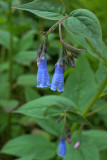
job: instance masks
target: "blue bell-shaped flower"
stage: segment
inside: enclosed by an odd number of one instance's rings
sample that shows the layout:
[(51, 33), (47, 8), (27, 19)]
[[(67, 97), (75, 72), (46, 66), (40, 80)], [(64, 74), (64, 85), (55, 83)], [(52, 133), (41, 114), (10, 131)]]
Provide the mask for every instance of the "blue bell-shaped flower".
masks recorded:
[(61, 65), (59, 61), (58, 62), (55, 67), (55, 72), (52, 79), (51, 90), (56, 91), (54, 90), (58, 90), (60, 92), (64, 91), (64, 83), (63, 70), (63, 65)]
[(41, 57), (39, 61), (38, 67), (37, 80), (37, 87), (40, 88), (44, 88), (50, 86), (50, 81), (48, 72), (47, 67), (47, 63), (46, 56), (45, 55), (41, 55)]
[(66, 155), (66, 149), (65, 138), (63, 137), (61, 137), (58, 150), (58, 155), (62, 157), (65, 157)]

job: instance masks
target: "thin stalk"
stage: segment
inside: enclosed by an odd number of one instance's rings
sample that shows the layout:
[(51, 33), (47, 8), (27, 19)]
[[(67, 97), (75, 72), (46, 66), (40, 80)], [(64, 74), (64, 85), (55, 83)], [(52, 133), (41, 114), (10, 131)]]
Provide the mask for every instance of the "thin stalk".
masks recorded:
[(100, 87), (97, 92), (95, 96), (88, 107), (86, 109), (83, 113), (85, 115), (88, 113), (95, 103), (99, 98), (100, 95), (107, 84), (107, 76), (106, 76)]
[(72, 46), (64, 42), (63, 38), (62, 37), (62, 30), (61, 29), (62, 19), (58, 22), (59, 26), (59, 31), (60, 41), (63, 45), (63, 46), (67, 47), (65, 48), (71, 51), (76, 53), (85, 51), (83, 49), (79, 49), (75, 48)]
[(50, 33), (53, 32), (56, 27), (57, 27), (59, 23), (63, 21), (65, 19), (69, 17), (67, 16), (65, 16), (62, 18), (57, 22), (49, 29), (45, 35), (44, 41), (45, 41)]
[(62, 60), (63, 56), (63, 45), (61, 43), (61, 50), (60, 57)]
[[(88, 107), (87, 107), (85, 111), (83, 112), (84, 116), (87, 116), (87, 114), (93, 106), (98, 99), (99, 99), (100, 95), (107, 84), (107, 76), (106, 76), (100, 87), (97, 92), (95, 96)], [(72, 133), (79, 128), (80, 125), (78, 123), (74, 123), (72, 127)], [(89, 114), (88, 113), (88, 115), (89, 115)]]
[(10, 0), (8, 0), (9, 8), (9, 22), (10, 36), (10, 40), (9, 53), (8, 52), (9, 56), (9, 76), (10, 90), (10, 99), (12, 95), (12, 84), (13, 86), (12, 77), (12, 72), (13, 60), (12, 55), (13, 57), (13, 40), (12, 27), (12, 8), (11, 10), (12, 1)]
[(91, 112), (87, 113), (85, 117), (91, 116), (103, 109), (107, 106), (107, 104), (105, 104), (103, 105)]

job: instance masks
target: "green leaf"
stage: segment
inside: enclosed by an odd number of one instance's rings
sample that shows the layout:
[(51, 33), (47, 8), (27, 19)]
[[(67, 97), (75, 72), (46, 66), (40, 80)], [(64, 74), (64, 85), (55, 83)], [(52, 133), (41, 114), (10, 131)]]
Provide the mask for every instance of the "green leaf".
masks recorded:
[(99, 153), (97, 147), (93, 144), (90, 145), (85, 143), (81, 143), (78, 149), (74, 149), (73, 146), (74, 145), (71, 145), (67, 144), (67, 156), (63, 159), (66, 160), (99, 160)]
[(10, 37), (9, 32), (8, 32), (4, 30), (0, 30), (0, 44), (6, 47), (7, 48), (9, 48), (9, 41)]
[(28, 75), (22, 75), (18, 77), (17, 81), (17, 85), (26, 86), (31, 86), (36, 87), (36, 75), (32, 74), (31, 75), (27, 74)]
[(41, 96), (37, 93), (37, 91), (30, 87), (26, 87), (24, 88), (25, 98), (27, 102), (38, 98)]
[(16, 9), (19, 9), (28, 11), (33, 13), (40, 17), (52, 20), (57, 20), (61, 19), (65, 12), (65, 8), (61, 0), (50, 0), (52, 1), (48, 0), (36, 0), (34, 1), (29, 3), (16, 7)]
[(14, 160), (32, 160), (34, 157), (34, 155), (29, 155), (25, 156)]
[(34, 37), (37, 32), (35, 31), (37, 30), (31, 30), (29, 31), (25, 34), (24, 35), (21, 40), (19, 40), (17, 45), (19, 46), (15, 48), (17, 49), (18, 52), (26, 51), (26, 50), (31, 48), (32, 46), (33, 48)]
[(7, 62), (2, 63), (4, 64), (0, 64), (0, 72), (2, 72), (7, 71), (9, 67), (9, 63)]
[(31, 63), (36, 61), (36, 51), (23, 51), (19, 53), (14, 56), (14, 60), (18, 63), (26, 66), (29, 66)]
[(107, 140), (106, 142), (107, 136), (107, 132), (106, 131), (94, 130), (88, 130), (90, 131), (86, 131), (82, 132), (83, 136), (86, 136), (88, 140), (89, 143), (92, 143), (96, 145), (100, 152), (101, 151), (107, 149)]
[(0, 100), (0, 106), (1, 106), (6, 110), (4, 111), (10, 112), (11, 111), (18, 106), (19, 102), (16, 100), (2, 100), (4, 99)]
[[(28, 104), (21, 105), (23, 106), (16, 110), (17, 113), (22, 113), (29, 116), (36, 118), (41, 118), (39, 119), (46, 117), (47, 111), (50, 111), (51, 108), (51, 112), (54, 112), (52, 113), (51, 114), (52, 115), (56, 115), (56, 114), (60, 115), (61, 113), (61, 111), (65, 111), (65, 110), (68, 106), (72, 106), (73, 105), (72, 101), (71, 101), (68, 99), (64, 97), (60, 96), (55, 96), (51, 95), (53, 96), (45, 96), (40, 98), (27, 103)], [(59, 110), (60, 112), (58, 113), (57, 111)], [(54, 107), (54, 111), (53, 110)], [(50, 115), (50, 113), (48, 114)]]
[(65, 90), (63, 94), (61, 95), (65, 96), (70, 99), (75, 103), (75, 108), (76, 106), (79, 110), (84, 111), (84, 110), (90, 103), (90, 102), (93, 98), (93, 97), (96, 93), (97, 87), (93, 72), (86, 58), (84, 57), (86, 56), (81, 55), (80, 57), (79, 55), (78, 63), (77, 61), (76, 67), (69, 76), (65, 84)]
[(102, 46), (103, 56), (106, 61), (107, 59), (107, 45), (103, 42)]
[[(89, 159), (93, 160), (96, 159), (94, 160), (99, 160), (99, 151), (101, 151), (107, 149), (107, 143), (106, 138), (107, 140), (107, 135), (106, 131), (96, 130), (88, 130), (86, 131), (82, 131), (82, 133), (80, 134), (77, 132), (75, 132), (72, 136), (72, 144), (70, 145), (67, 144), (67, 155), (65, 159), (63, 160), (71, 160), (69, 159), (76, 160), (76, 159), (83, 160), (91, 160)], [(74, 149), (74, 146), (77, 141), (80, 141), (80, 145), (78, 149)]]
[(9, 83), (5, 82), (6, 83), (0, 83), (0, 99), (8, 99), (9, 97)]
[[(95, 75), (98, 87), (99, 86), (100, 86), (104, 80), (107, 74), (107, 66), (104, 65), (103, 62), (100, 62), (99, 65), (99, 67)], [(104, 91), (107, 91), (107, 86), (106, 84)]]
[[(7, 48), (8, 49), (9, 49), (10, 41), (10, 33), (9, 32), (4, 30), (0, 30), (0, 44)], [(14, 45), (13, 43), (14, 46), (14, 48), (17, 41), (17, 37), (14, 36), (13, 39)]]
[(62, 134), (64, 128), (64, 124), (63, 120), (58, 124), (57, 124), (55, 119), (51, 118), (49, 119), (45, 120), (47, 119), (36, 119), (36, 123), (48, 132), (58, 137)]
[[(92, 110), (94, 111), (94, 110), (98, 110), (97, 112), (101, 116), (101, 118), (105, 118), (106, 119), (106, 116), (107, 116), (107, 103), (106, 100), (100, 99), (96, 101), (96, 103), (93, 106)], [(99, 110), (98, 109), (99, 109)]]
[(40, 98), (36, 100), (34, 100), (24, 105), (20, 108), (19, 108), (14, 112), (18, 113), (22, 113), (22, 114), (30, 116), (35, 118), (44, 119), (49, 119), (53, 117), (60, 117), (63, 113), (64, 115), (65, 110), (69, 107), (70, 107), (70, 114), (68, 114), (68, 118), (72, 120), (72, 121), (76, 121), (80, 123), (88, 123), (86, 119), (79, 113), (77, 111), (73, 106), (74, 105), (72, 101), (67, 98), (60, 96), (55, 96), (51, 95), (53, 96), (47, 96)]
[(8, 142), (5, 145), (2, 150), (2, 153), (10, 154), (12, 155), (24, 157), (25, 156), (33, 156), (33, 158), (35, 158), (39, 160), (45, 160), (53, 157), (54, 156), (56, 151), (55, 150), (55, 146), (54, 144), (50, 142), (46, 139), (41, 136), (37, 135), (24, 135), (15, 139), (13, 139)]
[(67, 35), (69, 39), (69, 40), (72, 44), (73, 41), (75, 45), (78, 45), (84, 47), (88, 53), (95, 57), (99, 59), (99, 58), (93, 51), (85, 39), (85, 38), (79, 35), (75, 35), (77, 34), (70, 32), (71, 31), (67, 30), (67, 27), (64, 25), (65, 28), (68, 33)]
[(102, 52), (102, 33), (100, 24), (98, 19), (91, 11), (84, 9), (79, 9), (72, 11), (70, 15), (72, 16), (68, 18), (65, 21), (65, 25), (67, 29), (71, 32), (83, 37), (94, 47), (94, 49), (100, 53)]

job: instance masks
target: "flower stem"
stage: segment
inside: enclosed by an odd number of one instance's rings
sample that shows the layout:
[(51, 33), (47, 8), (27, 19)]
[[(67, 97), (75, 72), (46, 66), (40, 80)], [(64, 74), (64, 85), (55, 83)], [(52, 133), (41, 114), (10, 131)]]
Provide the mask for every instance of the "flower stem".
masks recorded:
[(70, 50), (71, 51), (76, 53), (81, 52), (85, 51), (83, 49), (79, 49), (75, 48), (72, 46), (68, 44), (67, 44), (63, 41), (62, 34), (61, 26), (62, 22), (63, 19), (62, 19), (58, 22), (59, 26), (59, 31), (60, 41), (66, 49)]
[(62, 60), (63, 56), (63, 45), (61, 43), (61, 48), (60, 57)]
[(65, 16), (62, 18), (57, 22), (49, 29), (45, 35), (44, 41), (45, 41), (50, 33), (53, 32), (56, 27), (57, 27), (59, 23), (63, 21), (65, 19), (69, 17), (67, 16)]

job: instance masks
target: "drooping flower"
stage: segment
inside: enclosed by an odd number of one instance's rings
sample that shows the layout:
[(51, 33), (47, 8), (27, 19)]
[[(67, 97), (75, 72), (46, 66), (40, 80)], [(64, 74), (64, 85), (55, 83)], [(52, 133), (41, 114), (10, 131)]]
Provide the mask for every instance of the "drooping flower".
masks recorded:
[(75, 145), (74, 144), (74, 149), (78, 149), (78, 148), (80, 145), (80, 141), (77, 141)]
[(37, 87), (40, 88), (44, 88), (49, 86), (50, 84), (49, 76), (47, 68), (47, 62), (46, 57), (44, 54), (42, 55), (41, 56), (38, 63), (38, 67), (37, 80)]
[(65, 157), (66, 155), (66, 150), (65, 137), (63, 137), (65, 136), (61, 137), (58, 150), (58, 155), (62, 157)]
[(63, 65), (61, 65), (59, 61), (58, 61), (55, 67), (55, 72), (52, 79), (51, 90), (56, 91), (54, 90), (58, 90), (60, 92), (64, 91), (64, 83), (63, 70)]

